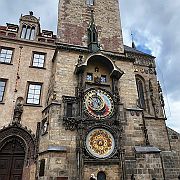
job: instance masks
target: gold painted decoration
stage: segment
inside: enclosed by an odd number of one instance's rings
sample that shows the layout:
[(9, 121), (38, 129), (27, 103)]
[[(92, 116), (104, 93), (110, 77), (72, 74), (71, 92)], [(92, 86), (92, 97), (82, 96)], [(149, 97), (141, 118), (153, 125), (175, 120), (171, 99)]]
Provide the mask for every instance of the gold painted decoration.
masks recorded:
[(115, 144), (114, 139), (111, 133), (105, 129), (94, 129), (87, 135), (86, 142), (86, 146), (89, 153), (96, 157), (101, 158), (105, 158), (111, 155), (114, 150), (114, 148)]
[(110, 94), (110, 93), (107, 92), (103, 90), (99, 89), (95, 90), (96, 89), (93, 89), (85, 93), (84, 100), (84, 109), (86, 113), (92, 117), (96, 118), (97, 119), (103, 119), (111, 117), (114, 111), (114, 103), (112, 98)]

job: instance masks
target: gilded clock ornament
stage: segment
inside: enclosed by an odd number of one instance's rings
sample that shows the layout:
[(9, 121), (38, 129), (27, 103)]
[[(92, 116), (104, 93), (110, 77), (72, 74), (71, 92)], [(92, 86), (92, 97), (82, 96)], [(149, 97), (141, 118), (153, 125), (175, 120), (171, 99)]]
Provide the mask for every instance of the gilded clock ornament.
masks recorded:
[(110, 156), (113, 153), (115, 145), (114, 138), (112, 134), (108, 131), (106, 129), (102, 129), (99, 128), (95, 129), (90, 132), (89, 133), (86, 138), (86, 146), (89, 153), (95, 157), (100, 158), (106, 158)]
[(85, 93), (84, 100), (84, 109), (87, 114), (92, 117), (98, 119), (103, 119), (111, 117), (113, 114), (114, 108), (114, 104), (113, 100), (111, 96), (107, 91), (100, 89), (92, 89)]

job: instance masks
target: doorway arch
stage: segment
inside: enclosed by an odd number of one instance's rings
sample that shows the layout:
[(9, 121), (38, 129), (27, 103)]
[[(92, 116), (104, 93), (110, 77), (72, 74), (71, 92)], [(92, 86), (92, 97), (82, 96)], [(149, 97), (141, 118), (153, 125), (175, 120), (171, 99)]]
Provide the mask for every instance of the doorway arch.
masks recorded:
[(3, 127), (0, 131), (0, 180), (20, 180), (24, 178), (24, 172), (25, 168), (26, 170), (28, 169), (23, 167), (29, 167), (35, 163), (38, 146), (37, 145), (37, 140), (31, 130), (28, 130), (27, 127), (23, 127), (20, 123), (15, 122), (10, 124), (6, 127)]
[(0, 150), (0, 180), (21, 180), (22, 178), (23, 169), (25, 157), (25, 149), (24, 144), (20, 138), (16, 136), (12, 136), (6, 140)]

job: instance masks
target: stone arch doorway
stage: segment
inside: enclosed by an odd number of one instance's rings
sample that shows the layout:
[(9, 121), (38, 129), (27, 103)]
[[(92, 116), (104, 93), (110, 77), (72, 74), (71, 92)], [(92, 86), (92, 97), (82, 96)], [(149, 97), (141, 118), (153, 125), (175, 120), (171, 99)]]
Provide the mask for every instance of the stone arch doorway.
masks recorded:
[(25, 149), (24, 145), (22, 141), (19, 137), (15, 136), (12, 136), (5, 141), (1, 149), (0, 150), (0, 180), (21, 180), (22, 178), (23, 169), (25, 156)]
[[(34, 134), (32, 134), (31, 130), (28, 130), (27, 127), (23, 127), (20, 123), (14, 122), (5, 127), (3, 127), (0, 131), (0, 180), (21, 180), (23, 179), (30, 180), (33, 175), (35, 180), (35, 162), (37, 157), (37, 153), (36, 153), (38, 148), (37, 144), (37, 140)], [(31, 169), (33, 169), (33, 173), (30, 173)]]

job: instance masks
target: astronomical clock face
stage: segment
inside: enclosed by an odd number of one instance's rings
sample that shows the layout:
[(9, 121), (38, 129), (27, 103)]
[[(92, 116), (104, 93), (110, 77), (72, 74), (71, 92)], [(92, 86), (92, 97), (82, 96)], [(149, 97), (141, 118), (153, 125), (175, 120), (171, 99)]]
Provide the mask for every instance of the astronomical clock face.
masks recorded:
[(101, 119), (110, 118), (108, 117), (112, 116), (114, 109), (114, 104), (111, 95), (105, 91), (104, 91), (100, 89), (96, 90), (94, 89), (87, 92), (84, 97), (84, 104), (85, 112), (92, 117), (96, 118), (97, 119)]
[(86, 138), (86, 146), (89, 153), (95, 157), (100, 158), (106, 158), (110, 156), (113, 153), (115, 145), (114, 138), (112, 134), (108, 131), (106, 129), (102, 129), (99, 128), (95, 129), (90, 132), (89, 133)]

